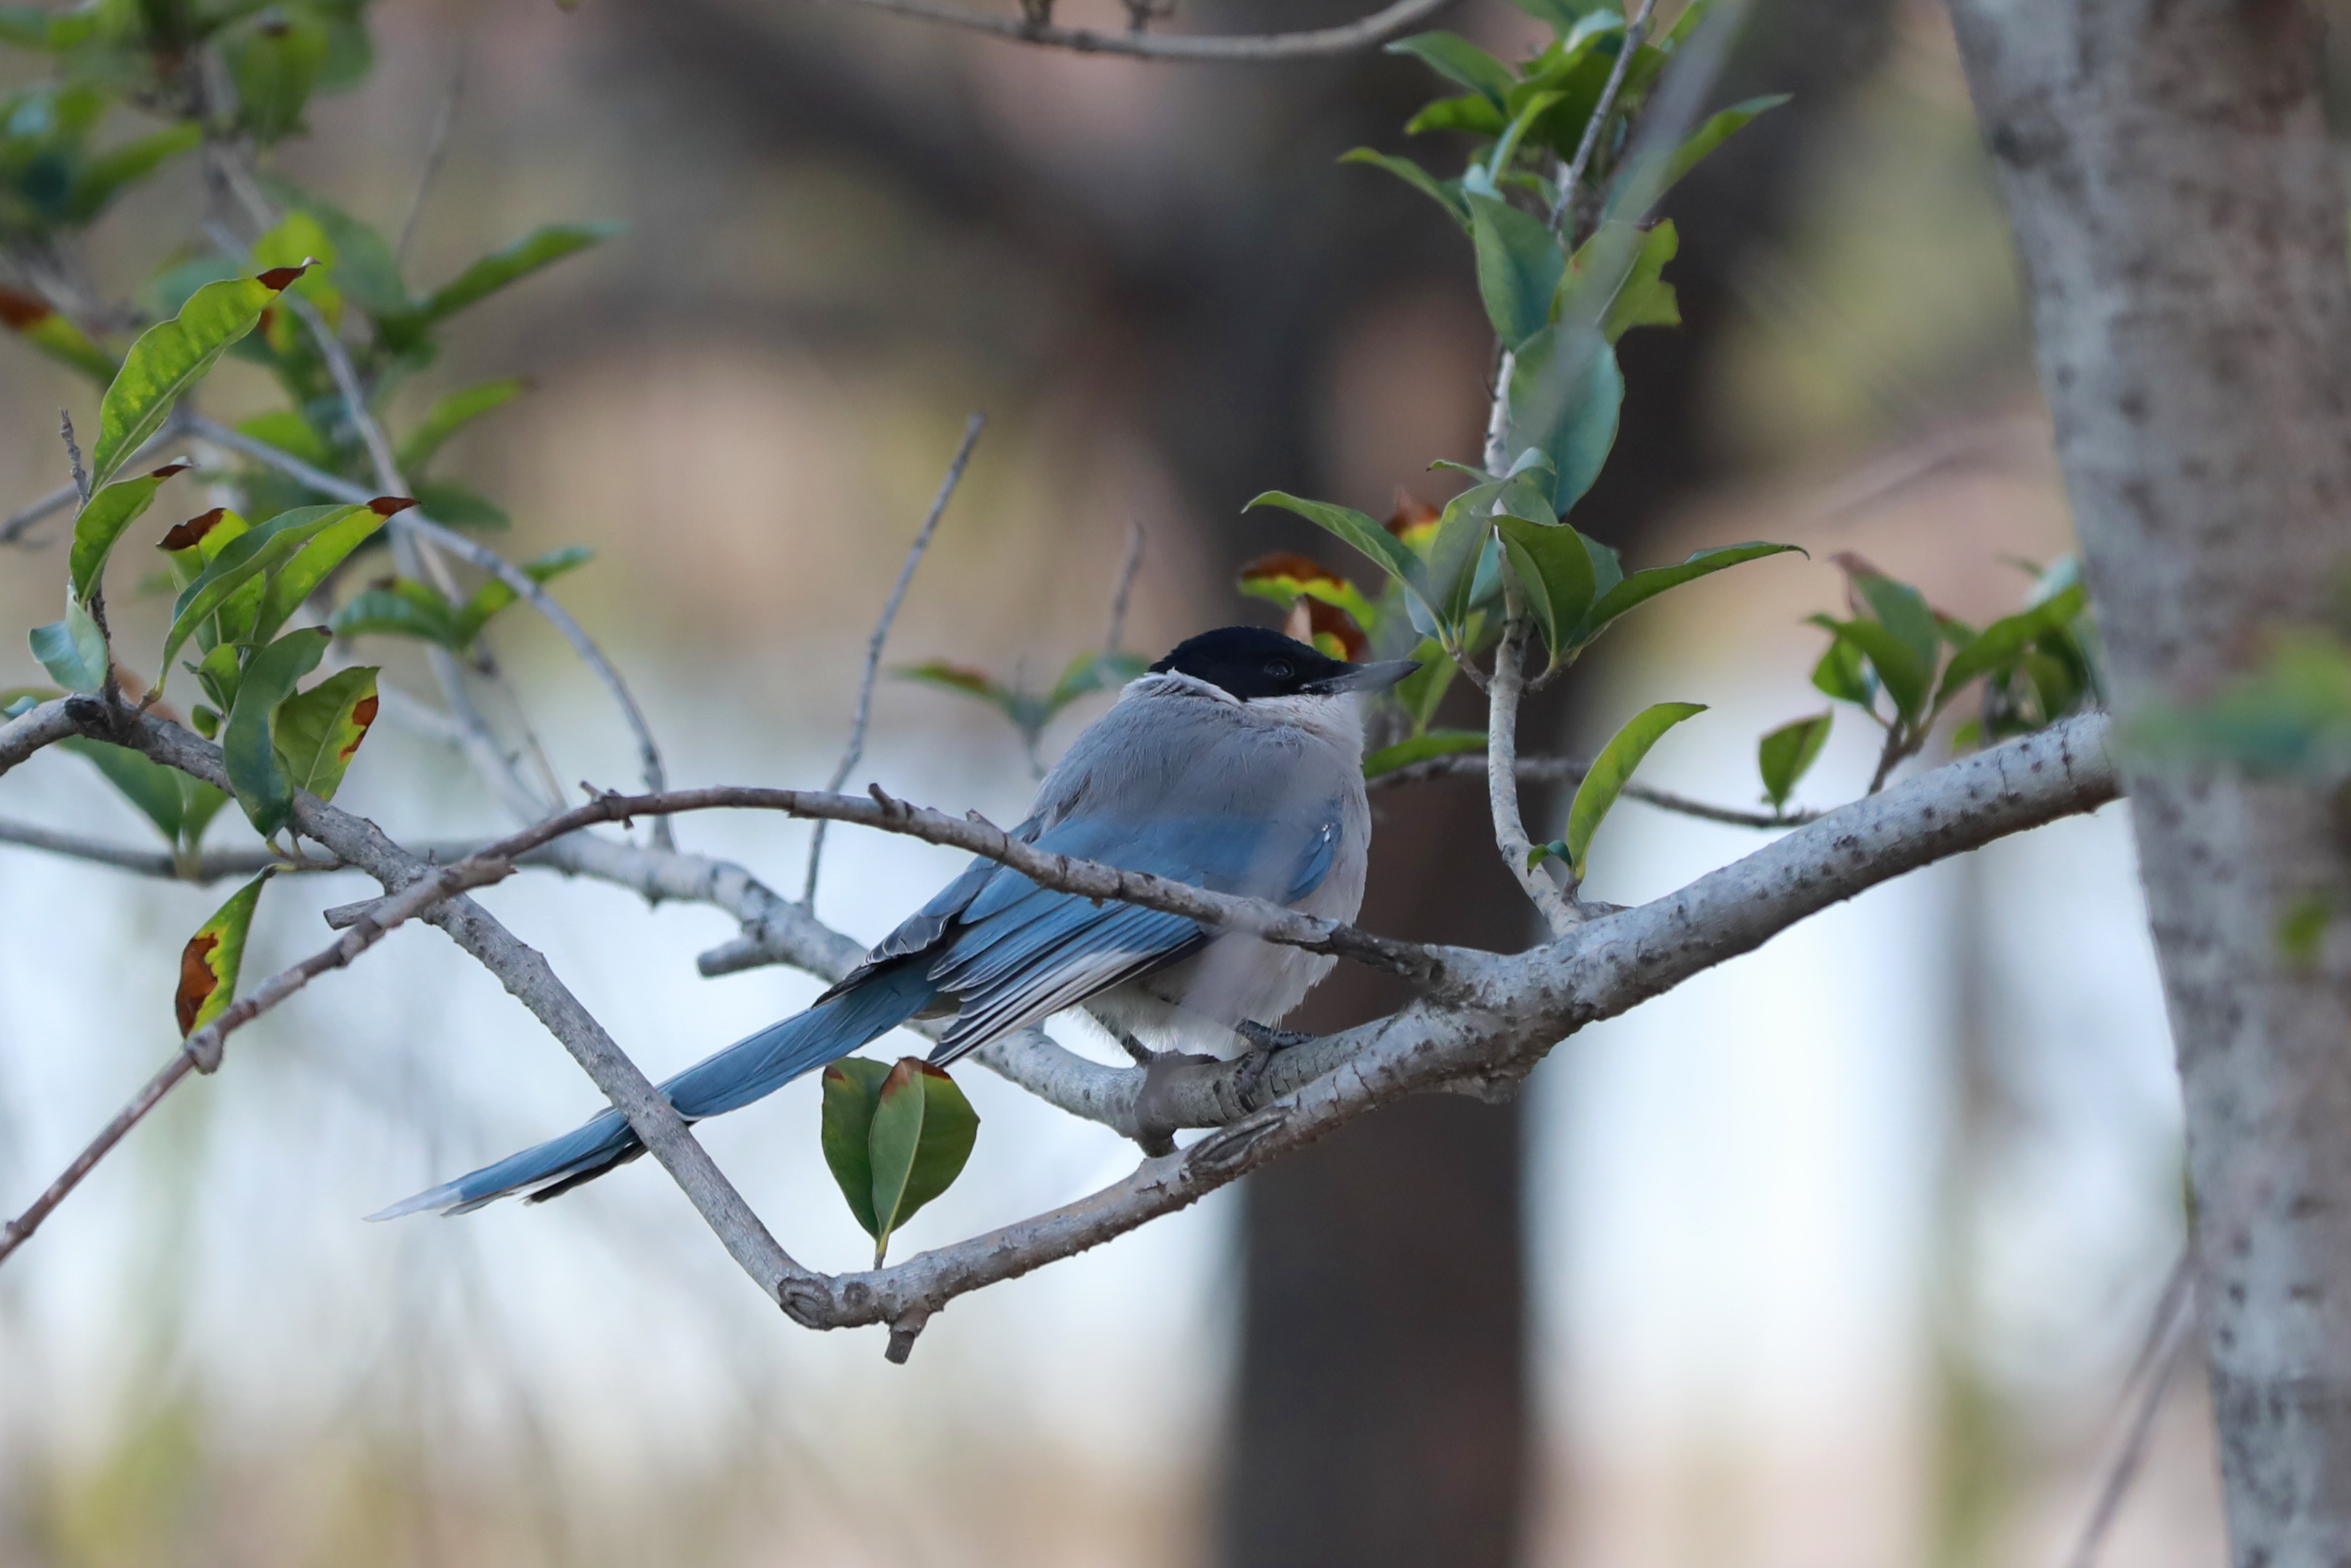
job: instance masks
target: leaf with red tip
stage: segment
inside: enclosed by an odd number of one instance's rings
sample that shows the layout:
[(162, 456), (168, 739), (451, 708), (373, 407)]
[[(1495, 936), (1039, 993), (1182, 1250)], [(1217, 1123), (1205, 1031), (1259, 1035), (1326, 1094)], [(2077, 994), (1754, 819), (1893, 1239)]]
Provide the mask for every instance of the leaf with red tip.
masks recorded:
[(293, 788), (308, 790), (323, 800), (331, 800), (378, 712), (377, 668), (361, 666), (339, 671), (308, 690), (287, 697), (278, 707), (272, 733), (279, 762)]
[(170, 465), (139, 476), (101, 486), (77, 515), (69, 553), (69, 590), (78, 600), (87, 604), (99, 581), (108, 557), (123, 532), (147, 510), (162, 483), (189, 465)]
[(99, 435), (89, 458), (93, 486), (108, 483), (135, 449), (161, 425), (175, 402), (210, 371), (225, 350), (248, 334), (284, 283), (239, 278), (208, 284), (193, 294), (174, 318), (152, 327), (135, 341), (101, 400)]
[(116, 363), (69, 319), (55, 312), (44, 298), (27, 292), (0, 285), (0, 323), (16, 331), (37, 350), (103, 382), (111, 380), (117, 370)]

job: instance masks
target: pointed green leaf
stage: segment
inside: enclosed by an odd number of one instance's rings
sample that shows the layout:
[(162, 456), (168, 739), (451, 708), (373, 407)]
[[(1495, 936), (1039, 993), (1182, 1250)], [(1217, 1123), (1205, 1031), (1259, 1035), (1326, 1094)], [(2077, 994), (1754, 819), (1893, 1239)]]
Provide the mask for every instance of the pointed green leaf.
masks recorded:
[(1782, 810), (1790, 795), (1817, 758), (1830, 733), (1834, 716), (1833, 711), (1784, 724), (1765, 735), (1759, 743), (1758, 764), (1766, 799), (1775, 811)]
[[(469, 645), (496, 614), (515, 601), (519, 595), (503, 579), (493, 577), (477, 590), (455, 614), (453, 624), (459, 647)], [(587, 547), (578, 546), (558, 549), (522, 564), (521, 570), (534, 581), (543, 584), (593, 559), (593, 550)]]
[(1268, 505), (1280, 507), (1307, 518), (1359, 551), (1416, 593), (1423, 590), (1420, 559), (1380, 524), (1364, 513), (1329, 503), (1307, 500), (1279, 491), (1266, 491), (1246, 504), (1244, 510)]
[(1141, 655), (1092, 652), (1075, 655), (1045, 699), (1047, 708), (1055, 713), (1077, 698), (1096, 692), (1122, 687), (1145, 672), (1149, 662)]
[(86, 224), (98, 215), (116, 195), (131, 183), (151, 173), (167, 161), (199, 146), (204, 136), (201, 125), (190, 120), (168, 126), (91, 156), (75, 174), (68, 205), (74, 222)]
[(1417, 734), (1426, 733), (1444, 695), (1459, 672), (1458, 666), (1433, 638), (1424, 638), (1409, 655), (1421, 667), (1392, 688), (1393, 695)]
[(541, 227), (512, 245), (478, 260), (423, 300), (415, 312), (426, 325), (435, 323), (552, 263), (622, 232), (625, 225), (608, 222), (580, 225), (557, 225)]
[(95, 621), (78, 600), (68, 598), (64, 620), (33, 629), (29, 637), (31, 652), (54, 680), (70, 691), (94, 694), (102, 688), (109, 665), (106, 641)]
[(979, 699), (997, 708), (1017, 726), (1023, 724), (1025, 714), (1020, 695), (998, 683), (980, 670), (943, 660), (935, 660), (914, 665), (892, 667), (891, 674), (895, 677), (931, 685)]
[(859, 1225), (871, 1237), (881, 1238), (874, 1210), (870, 1134), (883, 1082), (891, 1073), (891, 1064), (853, 1056), (838, 1060), (825, 1068), (821, 1076), (820, 1145), (825, 1160)]
[(1362, 163), (1386, 171), (1439, 204), (1456, 222), (1466, 228), (1471, 221), (1468, 204), (1458, 182), (1441, 180), (1410, 160), (1376, 152), (1367, 147), (1357, 147), (1342, 155), (1338, 162)]
[(1507, 557), (1526, 604), (1542, 634), (1553, 665), (1575, 646), (1572, 640), (1594, 599), (1596, 586), (1592, 556), (1583, 537), (1571, 527), (1506, 516), (1498, 520)]
[(278, 706), (273, 731), (279, 761), (293, 789), (306, 789), (322, 800), (331, 800), (378, 711), (377, 668), (361, 666), (338, 671), (307, 691), (291, 695)]
[(390, 517), (415, 504), (406, 497), (381, 497), (366, 506), (353, 507), (319, 530), (281, 566), (271, 572), (247, 640), (258, 643), (269, 640), (331, 572), (380, 529)]
[(112, 483), (98, 490), (76, 517), (69, 559), (69, 577), (73, 596), (86, 603), (98, 581), (110, 550), (124, 531), (148, 509), (162, 481), (184, 470), (188, 465), (172, 464), (139, 476)]
[(400, 469), (410, 478), (417, 477), (444, 442), (465, 423), (506, 404), (525, 391), (528, 383), (519, 378), (503, 378), (442, 397), (434, 403), (420, 424), (403, 441), (397, 454)]
[(152, 761), (141, 753), (113, 744), (81, 737), (71, 737), (58, 743), (62, 748), (86, 759), (133, 806), (152, 822), (167, 841), (176, 841), (182, 832), (188, 801), (177, 781), (187, 776)]
[(924, 1206), (947, 1189), (964, 1167), (976, 1141), (979, 1118), (946, 1071), (911, 1056), (895, 1064), (883, 1082), (869, 1134), (877, 1269), (882, 1264), (891, 1235)]
[[(1604, 338), (1613, 344), (1626, 331), (1640, 326), (1678, 327), (1680, 320), (1677, 290), (1662, 277), (1663, 268), (1678, 252), (1678, 234), (1671, 220), (1662, 220), (1645, 232), (1636, 233), (1620, 220), (1609, 220), (1578, 250), (1562, 281), (1559, 318), (1600, 321)], [(1620, 254), (1629, 245), (1630, 258), (1604, 312), (1598, 302), (1582, 299), (1581, 289), (1600, 282), (1599, 264)]]
[(2035, 606), (1993, 622), (1974, 639), (1955, 651), (1945, 671), (1930, 711), (1938, 715), (1968, 684), (1979, 676), (2001, 671), (2016, 663), (2037, 639), (2062, 630), (2082, 612), (2085, 603), (2085, 589), (2077, 582)]
[(233, 1002), (249, 929), (262, 887), (272, 873), (267, 870), (234, 894), (191, 937), (182, 954), (181, 976), (175, 997), (175, 1018), (183, 1039), (222, 1015)]
[(1480, 94), (1499, 110), (1518, 80), (1516, 75), (1498, 58), (1452, 32), (1437, 30), (1391, 41), (1384, 47), (1386, 53), (1416, 57), (1442, 76)]
[(350, 637), (371, 633), (405, 635), (462, 651), (472, 640), (462, 634), (450, 606), (433, 587), (404, 579), (394, 579), (386, 585), (371, 588), (355, 596), (329, 618), (328, 624), (336, 636)]
[[(1437, 99), (1425, 106), (1405, 126), (1405, 133), (1415, 135), (1441, 131), (1453, 131), (1479, 136), (1499, 137), (1504, 133), (1509, 123), (1505, 111), (1486, 95), (1476, 92)], [(1466, 210), (1461, 216), (1466, 227)]]
[(1938, 618), (1917, 590), (1860, 564), (1857, 557), (1842, 553), (1834, 559), (1846, 572), (1850, 585), (1873, 617), (1903, 641), (1930, 674), (1940, 655), (1944, 637)]
[(1562, 321), (1535, 333), (1517, 351), (1510, 381), (1506, 444), (1513, 459), (1528, 449), (1541, 450), (1550, 457), (1555, 474), (1550, 508), (1555, 516), (1565, 514), (1595, 480), (1614, 440), (1624, 384), (1614, 351), (1596, 328)]
[[(1751, 98), (1711, 116), (1669, 153), (1661, 149), (1628, 163), (1613, 183), (1606, 209), (1607, 216), (1636, 219), (1723, 142), (1760, 115), (1790, 100), (1789, 95), (1778, 94)], [(1694, 5), (1684, 14), (1686, 17), (1699, 9)]]
[(326, 61), (331, 39), (322, 21), (306, 12), (275, 6), (224, 32), (220, 47), (235, 89), (240, 122), (265, 144), (275, 142), (302, 127), (302, 115)]
[[(1907, 722), (1918, 718), (1923, 713), (1931, 673), (1909, 644), (1880, 622), (1869, 620), (1838, 621), (1823, 614), (1807, 619), (1855, 648), (1868, 663), (1888, 696), (1894, 701), (1898, 717)], [(1840, 679), (1849, 665), (1841, 665), (1832, 677)], [(1820, 684), (1820, 671), (1815, 671), (1815, 684)]]
[(136, 448), (159, 428), (176, 400), (206, 373), (226, 348), (246, 335), (278, 293), (300, 274), (283, 267), (256, 278), (241, 278), (205, 285), (193, 295), (173, 319), (152, 326), (135, 341), (100, 403), (99, 434), (90, 455), (90, 476), (93, 486), (107, 484)]
[(1573, 881), (1580, 884), (1583, 881), (1592, 841), (1635, 769), (1656, 742), (1673, 727), (1706, 710), (1705, 704), (1667, 703), (1651, 706), (1625, 724), (1603, 749), (1578, 789), (1572, 804), (1563, 843)]
[[(1366, 780), (1436, 757), (1484, 751), (1488, 738), (1484, 731), (1443, 729), (1428, 731), (1380, 748), (1366, 756), (1362, 766)], [(1440, 657), (1438, 662), (1450, 664)]]
[(317, 666), (331, 636), (324, 627), (299, 629), (256, 651), (245, 669), (220, 737), (224, 766), (237, 800), (257, 832), (268, 839), (286, 824), (292, 811), (293, 784), (279, 761), (272, 733), (275, 716), (300, 677)]
[(1812, 685), (1834, 699), (1869, 708), (1873, 704), (1875, 690), (1865, 657), (1856, 644), (1834, 637), (1812, 672)]
[(1505, 346), (1515, 350), (1549, 323), (1552, 302), (1566, 265), (1558, 243), (1543, 221), (1492, 195), (1471, 193), (1468, 196), (1479, 288), (1489, 319)]
[(1683, 562), (1670, 567), (1646, 569), (1632, 573), (1601, 595), (1593, 604), (1579, 636), (1587, 643), (1616, 618), (1658, 594), (1692, 580), (1750, 560), (1789, 552), (1804, 553), (1798, 546), (1752, 541), (1696, 551)]
[(427, 477), (412, 485), (421, 507), (436, 521), (451, 528), (481, 530), (505, 530), (512, 525), (507, 511), (467, 486), (447, 478)]

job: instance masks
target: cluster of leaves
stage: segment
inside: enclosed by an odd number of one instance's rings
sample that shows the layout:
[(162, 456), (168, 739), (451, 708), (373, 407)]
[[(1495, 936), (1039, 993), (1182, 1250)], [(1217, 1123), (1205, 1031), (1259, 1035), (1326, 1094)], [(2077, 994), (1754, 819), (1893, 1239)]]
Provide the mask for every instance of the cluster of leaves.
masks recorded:
[[(1918, 753), (1957, 697), (1980, 681), (1980, 711), (1954, 728), (1953, 744), (1963, 749), (2029, 732), (2105, 701), (2084, 589), (2072, 559), (2033, 572), (2026, 607), (1980, 630), (1930, 607), (1919, 590), (1892, 579), (1855, 554), (1834, 557), (1848, 582), (1848, 614), (1809, 617), (1832, 639), (1813, 674), (1813, 685), (1831, 698), (1857, 707), (1885, 732), (1874, 789), (1901, 761)], [(1833, 710), (1782, 727), (1764, 737), (1758, 750), (1765, 796), (1778, 808), (1823, 748), (1832, 722)]]
[(914, 1213), (947, 1189), (964, 1168), (976, 1142), (979, 1118), (946, 1071), (911, 1056), (892, 1064), (852, 1056), (827, 1066), (821, 1077), (820, 1145), (827, 1162), (855, 1218), (875, 1242), (874, 1267), (883, 1267), (890, 1238)]

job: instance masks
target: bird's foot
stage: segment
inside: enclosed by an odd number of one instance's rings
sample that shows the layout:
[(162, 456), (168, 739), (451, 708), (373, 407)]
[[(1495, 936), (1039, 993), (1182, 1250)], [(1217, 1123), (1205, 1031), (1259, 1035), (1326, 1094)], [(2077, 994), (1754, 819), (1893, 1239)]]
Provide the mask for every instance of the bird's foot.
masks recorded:
[(1307, 1043), (1318, 1037), (1310, 1033), (1275, 1029), (1252, 1020), (1244, 1019), (1234, 1025), (1234, 1032), (1257, 1050), (1269, 1054)]
[(1261, 1082), (1276, 1053), (1307, 1043), (1317, 1037), (1308, 1033), (1276, 1029), (1245, 1019), (1234, 1026), (1234, 1032), (1252, 1047), (1240, 1060), (1234, 1078), (1245, 1103), (1254, 1106)]
[(1138, 1066), (1148, 1069), (1160, 1054), (1144, 1044), (1131, 1031), (1113, 1029), (1113, 1032), (1118, 1042)]

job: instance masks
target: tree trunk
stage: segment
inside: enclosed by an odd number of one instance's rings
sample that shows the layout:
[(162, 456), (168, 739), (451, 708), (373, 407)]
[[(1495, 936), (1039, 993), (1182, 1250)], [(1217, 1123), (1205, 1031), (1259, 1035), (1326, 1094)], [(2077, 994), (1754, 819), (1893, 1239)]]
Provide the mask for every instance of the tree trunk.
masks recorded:
[[(2120, 708), (2199, 696), (2259, 661), (2274, 628), (2321, 620), (2351, 556), (2351, 280), (2346, 280), (2345, 205), (2322, 123), (2319, 24), (2297, 0), (1954, 0), (1962, 52), (1985, 136), (1997, 163), (2032, 298), (2039, 364)], [(2183, 1085), (2213, 1395), (2233, 1560), (2244, 1568), (2351, 1561), (2351, 935), (2338, 922), (2311, 963), (2287, 962), (2275, 937), (2280, 915), (2314, 893), (2351, 884), (2351, 862), (2316, 792), (2125, 759), (2128, 792)]]

